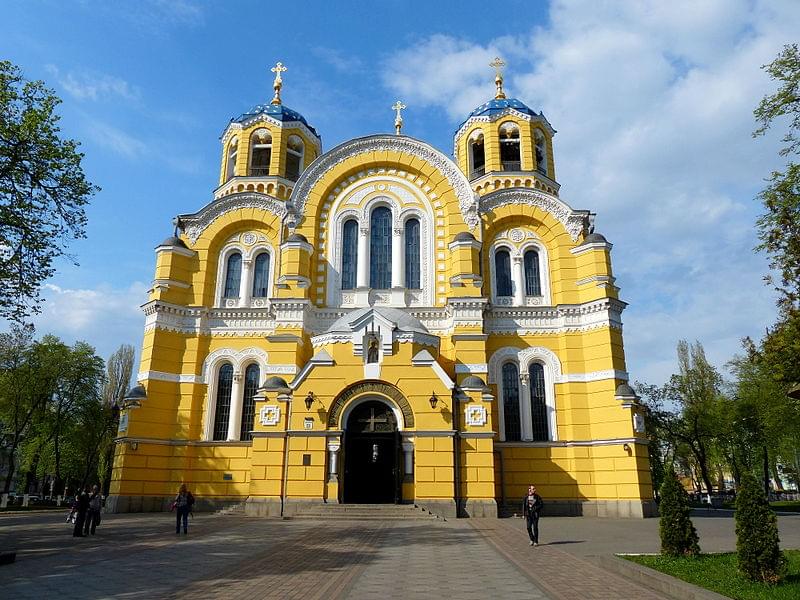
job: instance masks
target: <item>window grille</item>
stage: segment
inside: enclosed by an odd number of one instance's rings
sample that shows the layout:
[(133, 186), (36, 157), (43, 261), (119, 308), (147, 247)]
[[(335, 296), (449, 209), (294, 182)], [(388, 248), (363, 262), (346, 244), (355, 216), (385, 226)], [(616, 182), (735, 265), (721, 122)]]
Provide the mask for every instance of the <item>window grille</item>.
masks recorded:
[(495, 266), (496, 288), (496, 295), (500, 297), (513, 295), (511, 274), (510, 255), (508, 250), (502, 249), (495, 252)]
[(269, 287), (268, 283), (270, 264), (270, 257), (268, 253), (264, 252), (256, 256), (254, 267), (254, 275), (252, 296), (256, 298), (263, 298), (268, 296), (269, 292)]
[(255, 410), (255, 401), (254, 396), (259, 386), (260, 370), (258, 364), (250, 364), (245, 371), (245, 376), (242, 413), (240, 432), (240, 440), (246, 441), (252, 439), (252, 429), (254, 424)]
[(421, 289), (420, 274), (420, 223), (418, 219), (409, 219), (405, 225), (405, 284), (407, 289)]
[(506, 441), (519, 441), (521, 438), (520, 415), (519, 390), (519, 375), (517, 365), (513, 363), (506, 363), (502, 369), (503, 402), (505, 430), (505, 437)]
[(541, 286), (539, 262), (539, 253), (535, 250), (527, 250), (524, 255), (524, 262), (526, 296), (541, 296)]
[(242, 262), (242, 257), (240, 253), (236, 252), (228, 257), (227, 262), (225, 286), (223, 296), (226, 298), (239, 298)]
[(374, 289), (389, 289), (391, 285), (392, 239), (392, 215), (390, 209), (385, 207), (378, 207), (372, 212), (370, 230), (370, 287)]
[(215, 441), (221, 441), (226, 440), (227, 436), (231, 402), (231, 397), (233, 377), (233, 366), (229, 363), (225, 363), (220, 367), (218, 375), (216, 395), (216, 408), (212, 439)]
[(533, 441), (545, 441), (549, 440), (549, 428), (547, 416), (546, 396), (544, 370), (543, 364), (533, 363), (529, 367), (530, 394)]
[(356, 285), (357, 261), (358, 225), (355, 220), (349, 220), (345, 222), (343, 229), (342, 252), (342, 283), (341, 288), (344, 290), (350, 290), (355, 289)]

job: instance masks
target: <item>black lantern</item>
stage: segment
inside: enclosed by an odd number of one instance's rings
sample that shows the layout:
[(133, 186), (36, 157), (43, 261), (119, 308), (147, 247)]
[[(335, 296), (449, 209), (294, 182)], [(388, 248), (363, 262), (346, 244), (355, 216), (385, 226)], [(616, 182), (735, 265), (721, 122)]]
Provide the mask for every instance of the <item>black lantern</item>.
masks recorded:
[(314, 395), (312, 391), (310, 391), (307, 395), (304, 401), (307, 410), (310, 410), (312, 405), (314, 401)]
[(435, 409), (438, 403), (438, 399), (434, 391), (429, 399), (430, 405), (432, 409)]

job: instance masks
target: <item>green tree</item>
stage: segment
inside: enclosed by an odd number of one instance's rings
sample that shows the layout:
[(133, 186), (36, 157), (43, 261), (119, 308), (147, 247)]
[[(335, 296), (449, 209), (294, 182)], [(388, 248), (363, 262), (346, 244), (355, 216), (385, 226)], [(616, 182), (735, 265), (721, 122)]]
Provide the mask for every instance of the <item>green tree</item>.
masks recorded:
[(776, 515), (770, 508), (766, 498), (752, 474), (748, 472), (743, 475), (741, 484), (737, 494), (735, 515), (737, 540), (737, 549), (739, 569), (749, 579), (773, 584), (778, 582), (786, 575), (787, 561), (779, 547), (779, 540)]
[(683, 487), (679, 482), (674, 472), (670, 469), (665, 475), (660, 491), (660, 500), (659, 509), (660, 517), (659, 528), (661, 540), (661, 553), (668, 556), (695, 556), (700, 553), (699, 538), (690, 516), (690, 509), (687, 496)]
[(54, 260), (67, 252), (69, 240), (85, 237), (86, 217), (84, 207), (99, 188), (86, 181), (81, 164), (83, 154), (77, 151), (78, 143), (70, 139), (62, 139), (55, 110), (60, 101), (41, 81), (27, 81), (19, 69), (9, 61), (0, 61), (0, 316), (21, 322), (29, 315), (39, 310), (41, 284), (55, 272)]
[(102, 393), (103, 405), (110, 413), (110, 421), (107, 434), (101, 441), (98, 459), (98, 473), (100, 477), (102, 491), (106, 496), (109, 490), (112, 471), (115, 445), (114, 439), (119, 423), (119, 410), (125, 394), (129, 388), (134, 366), (135, 351), (132, 345), (123, 344), (112, 354), (107, 363), (107, 371)]

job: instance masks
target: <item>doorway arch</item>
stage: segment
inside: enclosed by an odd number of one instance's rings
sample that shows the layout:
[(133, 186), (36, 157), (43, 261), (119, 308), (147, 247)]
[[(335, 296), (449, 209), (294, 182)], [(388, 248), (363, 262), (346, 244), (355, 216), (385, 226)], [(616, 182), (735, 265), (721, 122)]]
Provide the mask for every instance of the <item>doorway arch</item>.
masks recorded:
[(400, 473), (400, 438), (397, 415), (391, 406), (380, 398), (373, 396), (360, 401), (344, 414), (344, 463), (343, 502), (348, 503), (400, 503), (401, 478)]

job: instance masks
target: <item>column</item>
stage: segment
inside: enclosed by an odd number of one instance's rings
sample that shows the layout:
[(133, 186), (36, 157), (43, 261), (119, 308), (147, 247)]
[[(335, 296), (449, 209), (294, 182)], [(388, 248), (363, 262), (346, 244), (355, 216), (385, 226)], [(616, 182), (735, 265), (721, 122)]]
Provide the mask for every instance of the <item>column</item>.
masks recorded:
[(248, 258), (242, 260), (242, 271), (240, 285), (240, 307), (249, 307), (251, 302), (252, 288), (253, 284), (252, 277), (252, 272), (253, 262), (252, 258)]
[(521, 439), (524, 441), (533, 441), (532, 424), (532, 418), (530, 396), (529, 373), (520, 373), (520, 385), (519, 398), (521, 405), (520, 415), (521, 421)]
[(392, 306), (405, 306), (405, 271), (404, 266), (405, 260), (404, 243), (403, 245), (404, 235), (403, 228), (399, 227), (394, 227), (392, 236), (391, 285), (392, 290), (391, 295), (391, 302)]
[(357, 279), (356, 288), (365, 288), (369, 287), (369, 236), (369, 228), (359, 227), (358, 245), (357, 254)]
[(408, 483), (413, 482), (414, 478), (413, 471), (413, 460), (414, 446), (413, 442), (403, 442), (402, 447), (404, 458), (404, 473), (403, 482)]
[(329, 460), (328, 481), (331, 482), (338, 482), (338, 456), (340, 448), (340, 440), (333, 440), (328, 443)]
[(228, 428), (227, 441), (235, 441), (239, 440), (241, 425), (241, 420), (243, 400), (242, 379), (243, 381), (242, 372), (236, 371), (233, 376), (231, 395), (231, 403)]
[(525, 291), (524, 268), (522, 257), (519, 253), (514, 253), (511, 258), (512, 264), (512, 273), (514, 300), (514, 306), (525, 306)]

